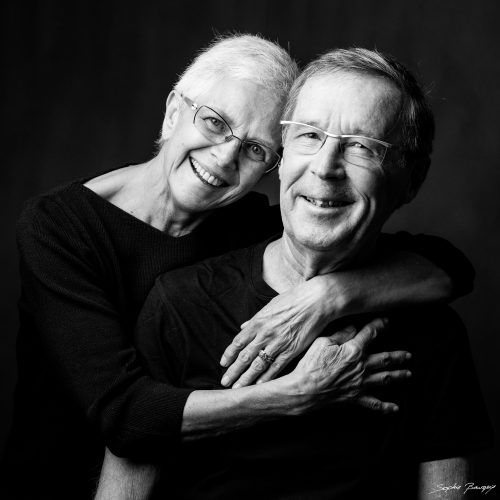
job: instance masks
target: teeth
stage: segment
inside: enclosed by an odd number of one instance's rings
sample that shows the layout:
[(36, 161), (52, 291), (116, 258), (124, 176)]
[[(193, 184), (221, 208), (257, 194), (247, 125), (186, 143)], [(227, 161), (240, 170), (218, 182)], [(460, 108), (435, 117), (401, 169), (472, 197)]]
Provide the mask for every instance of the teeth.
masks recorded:
[(206, 183), (211, 185), (215, 187), (219, 187), (223, 185), (224, 181), (212, 175), (201, 167), (201, 166), (194, 158), (190, 158), (193, 168), (200, 178), (204, 180)]
[(334, 201), (317, 199), (306, 197), (305, 197), (307, 201), (314, 205), (322, 208), (331, 207), (341, 207), (346, 205), (346, 203), (341, 201)]

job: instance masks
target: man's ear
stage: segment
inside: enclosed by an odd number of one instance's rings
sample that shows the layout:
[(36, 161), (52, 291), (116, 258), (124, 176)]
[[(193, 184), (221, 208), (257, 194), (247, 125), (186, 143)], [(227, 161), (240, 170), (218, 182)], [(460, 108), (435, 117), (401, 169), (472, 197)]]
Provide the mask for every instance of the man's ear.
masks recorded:
[(424, 158), (411, 159), (406, 167), (410, 169), (410, 173), (409, 180), (404, 198), (401, 204), (406, 204), (412, 201), (415, 197), (426, 177), (430, 166), (431, 161), (429, 157)]
[(180, 113), (181, 101), (179, 97), (175, 91), (171, 91), (168, 96), (166, 102), (166, 107), (165, 114), (162, 127), (162, 132), (161, 136), (163, 141), (167, 140), (170, 136), (172, 131), (176, 124)]

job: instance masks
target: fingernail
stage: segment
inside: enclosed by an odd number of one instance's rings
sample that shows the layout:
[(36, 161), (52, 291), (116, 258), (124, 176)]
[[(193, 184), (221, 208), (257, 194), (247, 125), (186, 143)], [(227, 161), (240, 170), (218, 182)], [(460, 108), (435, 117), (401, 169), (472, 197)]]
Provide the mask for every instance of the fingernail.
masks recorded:
[(407, 359), (411, 359), (412, 357), (411, 353), (406, 353), (405, 358)]
[(220, 365), (224, 367), (228, 366), (227, 365), (227, 360), (226, 356), (222, 356), (221, 360), (220, 361)]
[(382, 319), (383, 325), (386, 326), (387, 326), (387, 325), (389, 321), (390, 320), (386, 317), (385, 317), (383, 318)]
[(412, 374), (411, 371), (406, 371), (405, 374), (406, 377), (411, 377)]
[(346, 333), (352, 333), (356, 332), (356, 328), (355, 327), (351, 325), (352, 326), (348, 326), (345, 330)]
[(229, 382), (229, 377), (225, 375), (224, 375), (221, 381), (221, 383), (223, 386), (227, 386)]
[(392, 411), (395, 412), (399, 411), (399, 407), (396, 405), (395, 405), (392, 407)]

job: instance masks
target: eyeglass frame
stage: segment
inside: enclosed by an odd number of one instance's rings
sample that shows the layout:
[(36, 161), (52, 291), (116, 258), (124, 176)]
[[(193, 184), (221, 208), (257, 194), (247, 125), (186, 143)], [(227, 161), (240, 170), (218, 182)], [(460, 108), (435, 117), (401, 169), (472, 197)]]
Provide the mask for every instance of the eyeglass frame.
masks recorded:
[[(334, 134), (313, 125), (301, 122), (292, 121), (286, 120), (281, 120), (279, 124), (283, 126), (290, 125), (300, 125), (308, 127), (316, 130), (325, 134), (326, 135), (325, 139), (318, 150), (314, 153), (310, 153), (311, 156), (318, 153), (324, 145), (328, 136), (335, 139), (352, 138), (356, 138), (367, 139), (383, 145), (386, 149), (383, 157), (377, 165), (380, 166), (382, 165), (385, 158), (388, 150), (391, 149), (396, 151), (400, 151), (403, 149), (395, 145), (382, 140), (360, 135), (354, 134)], [(345, 159), (344, 150), (341, 150), (343, 158)], [(347, 160), (344, 160), (349, 163), (351, 163)], [(307, 155), (309, 153), (302, 153)]]
[[(223, 144), (233, 138), (237, 139), (240, 143), (239, 152), (244, 144), (253, 144), (257, 145), (265, 150), (267, 149), (276, 155), (276, 161), (272, 167), (264, 171), (263, 175), (267, 174), (274, 170), (281, 162), (282, 156), (271, 148), (256, 141), (250, 141), (244, 140), (235, 135), (234, 134), (232, 129), (225, 119), (223, 118), (221, 114), (216, 111), (212, 108), (206, 105), (199, 105), (185, 95), (181, 92), (175, 91), (186, 103), (194, 111), (193, 124), (197, 130), (196, 123), (196, 117), (201, 108), (204, 107), (215, 113), (224, 123), (228, 128), (231, 133), (230, 135), (224, 137), (223, 141), (219, 143), (211, 143), (215, 145)], [(207, 139), (211, 140), (203, 134)], [(246, 157), (252, 161), (250, 158)]]

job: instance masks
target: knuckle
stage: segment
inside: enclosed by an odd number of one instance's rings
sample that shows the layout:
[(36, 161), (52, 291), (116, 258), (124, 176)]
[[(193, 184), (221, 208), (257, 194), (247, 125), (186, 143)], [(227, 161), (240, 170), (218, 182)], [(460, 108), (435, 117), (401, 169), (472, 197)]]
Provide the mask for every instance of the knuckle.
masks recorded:
[(320, 337), (315, 340), (315, 343), (319, 346), (323, 348), (327, 347), (329, 344), (329, 340), (325, 337)]
[(390, 354), (387, 352), (385, 352), (382, 357), (382, 364), (383, 366), (387, 366), (390, 364), (391, 358)]
[(347, 355), (347, 360), (352, 361), (350, 362), (356, 363), (360, 362), (360, 361), (362, 357), (362, 352), (361, 348), (356, 345), (351, 345), (349, 349), (348, 349), (346, 353)]
[(242, 363), (247, 364), (250, 362), (251, 358), (250, 353), (247, 351), (243, 351), (239, 354), (238, 358)]
[(356, 400), (359, 396), (360, 395), (360, 391), (355, 388), (351, 388), (350, 390), (346, 392), (345, 397), (348, 400), (352, 401)]
[(239, 350), (243, 348), (244, 346), (243, 338), (238, 336), (233, 339), (232, 345), (235, 349)]
[(258, 357), (253, 361), (252, 365), (252, 369), (256, 371), (260, 372), (264, 370), (266, 366), (262, 360), (260, 360), (262, 359)]
[(382, 405), (380, 401), (376, 400), (372, 400), (370, 404), (371, 409), (374, 410), (380, 410), (382, 407)]
[(388, 385), (391, 381), (391, 375), (389, 373), (385, 373), (382, 377), (382, 382), (384, 385)]

